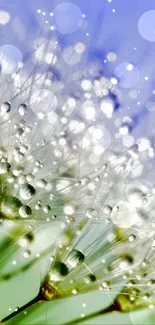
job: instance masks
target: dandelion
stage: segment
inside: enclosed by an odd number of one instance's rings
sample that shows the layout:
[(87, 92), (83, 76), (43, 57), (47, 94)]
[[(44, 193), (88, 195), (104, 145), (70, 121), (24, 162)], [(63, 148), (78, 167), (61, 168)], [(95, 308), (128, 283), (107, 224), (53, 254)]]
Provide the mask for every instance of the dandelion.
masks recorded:
[[(108, 296), (111, 291), (116, 295), (110, 305), (87, 313), (87, 303), (83, 302), (81, 314), (63, 323), (67, 325), (79, 323), (81, 319), (86, 320), (115, 311), (125, 313), (144, 308), (153, 309), (155, 305), (154, 253), (155, 243), (154, 210), (155, 206), (154, 201), (155, 188), (152, 179), (154, 175), (153, 165), (154, 153), (153, 135), (136, 137), (133, 131), (137, 126), (135, 117), (122, 114), (122, 93), (119, 88), (119, 80), (111, 74), (109, 78), (100, 72), (100, 62), (87, 58), (87, 42), (79, 41), (70, 46), (63, 44), (63, 40), (54, 33), (55, 29), (62, 34), (70, 34), (81, 28), (86, 16), (81, 14), (79, 8), (73, 4), (65, 3), (57, 7), (53, 13), (36, 9), (42, 22), (46, 18), (45, 25), (48, 30), (47, 36), (33, 39), (31, 51), (26, 55), (11, 45), (0, 46), (0, 60), (2, 75), (0, 81), (1, 86), (0, 119), (0, 228), (1, 232), (0, 247), (0, 282), (6, 284), (13, 279), (26, 272), (39, 263), (47, 267), (41, 276), (37, 297), (12, 311), (9, 307), (9, 314), (4, 317), (2, 322), (16, 322), (27, 315), (28, 307), (42, 305), (49, 301), (59, 301), (91, 292), (98, 292)], [(75, 19), (70, 15), (70, 20), (63, 26), (60, 18), (65, 17), (70, 9)], [(110, 63), (117, 59), (116, 53), (108, 52), (107, 58)], [(11, 18), (6, 11), (2, 24), (8, 23)], [(133, 64), (127, 63), (127, 73), (136, 68)], [(129, 85), (126, 79), (122, 84)]]

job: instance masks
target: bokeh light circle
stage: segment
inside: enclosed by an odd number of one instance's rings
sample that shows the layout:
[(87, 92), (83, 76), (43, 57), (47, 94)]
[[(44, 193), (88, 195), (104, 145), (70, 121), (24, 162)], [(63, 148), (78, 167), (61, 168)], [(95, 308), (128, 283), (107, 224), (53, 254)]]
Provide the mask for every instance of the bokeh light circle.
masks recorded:
[(18, 66), (18, 64), (22, 62), (23, 58), (21, 51), (16, 47), (12, 45), (7, 44), (0, 47), (0, 63), (1, 73), (6, 74), (12, 74)]
[(63, 52), (62, 56), (66, 64), (71, 65), (71, 66), (75, 65), (79, 63), (82, 57), (82, 54), (81, 53), (77, 53), (74, 48), (75, 47), (69, 46), (71, 47), (66, 47)]
[(82, 20), (82, 14), (79, 8), (75, 5), (74, 4), (65, 2), (66, 3), (59, 4), (55, 9), (53, 13), (53, 20), (55, 28), (61, 33), (64, 34), (71, 34), (75, 32), (80, 28)]
[(128, 62), (123, 62), (116, 67), (115, 72), (117, 79), (118, 77), (120, 87), (125, 88), (133, 88), (131, 87), (135, 86), (139, 79), (139, 71), (137, 67)]
[(155, 102), (153, 101), (149, 101), (146, 105), (148, 111), (150, 112), (154, 112), (155, 110)]
[(151, 10), (144, 13), (143, 14), (140, 18), (138, 22), (138, 28), (139, 32), (144, 39), (151, 42), (155, 42), (155, 10)]
[(4, 25), (8, 23), (9, 23), (10, 19), (10, 14), (8, 12), (1, 10), (0, 11), (0, 25)]
[(111, 218), (113, 222), (113, 223), (122, 228), (129, 228), (134, 224), (136, 223), (137, 219), (137, 212), (135, 208), (129, 203), (124, 201), (122, 201), (120, 202), (114, 206), (114, 207), (111, 214)]
[(101, 125), (97, 125), (95, 126), (91, 126), (85, 131), (84, 136), (82, 142), (82, 147), (87, 150), (91, 150), (91, 154), (92, 153), (97, 156), (100, 156), (110, 147), (111, 143), (111, 136), (110, 132), (106, 128)]
[(33, 112), (37, 114), (46, 114), (51, 111), (55, 110), (57, 106), (57, 99), (55, 95), (54, 95), (52, 91), (45, 89), (36, 89), (33, 93), (30, 99), (30, 105)]

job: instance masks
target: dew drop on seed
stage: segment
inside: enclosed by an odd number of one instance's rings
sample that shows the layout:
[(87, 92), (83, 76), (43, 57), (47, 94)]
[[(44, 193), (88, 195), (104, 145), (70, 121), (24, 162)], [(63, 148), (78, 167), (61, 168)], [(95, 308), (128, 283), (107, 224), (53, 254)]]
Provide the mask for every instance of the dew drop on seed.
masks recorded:
[(10, 165), (7, 163), (0, 162), (0, 175), (2, 175), (6, 174), (9, 170)]
[(34, 238), (34, 234), (32, 232), (28, 232), (24, 237), (29, 243), (33, 242)]
[(12, 172), (13, 175), (17, 177), (18, 177), (24, 172), (24, 168), (21, 166), (17, 166), (19, 167), (14, 168)]
[(96, 210), (92, 208), (89, 208), (86, 213), (86, 215), (89, 219), (96, 218), (97, 218), (98, 215)]
[(20, 144), (19, 151), (24, 154), (27, 152), (28, 148), (26, 145), (22, 144), (21, 146)]
[(128, 194), (127, 192), (129, 202), (135, 207), (138, 208), (143, 207), (144, 204), (146, 200), (146, 195), (141, 189), (135, 188), (131, 188), (128, 192)]
[(18, 218), (19, 216), (19, 209), (21, 206), (22, 205), (19, 199), (15, 197), (7, 197), (2, 201), (1, 206), (1, 213), (4, 217), (9, 218)]
[(24, 129), (22, 128), (18, 128), (16, 131), (16, 135), (17, 139), (21, 139), (21, 137), (22, 137), (24, 133)]
[(47, 185), (47, 181), (44, 179), (41, 179), (37, 180), (36, 184), (38, 188), (45, 188)]
[(130, 234), (129, 237), (129, 241), (132, 242), (136, 240), (136, 235), (132, 234)]
[(106, 215), (109, 215), (112, 211), (112, 207), (110, 205), (106, 205), (104, 208), (104, 210), (103, 210)]
[(28, 182), (32, 182), (34, 179), (34, 175), (31, 173), (30, 173), (26, 175), (26, 179)]
[(9, 113), (11, 110), (11, 103), (9, 102), (4, 102), (1, 106), (1, 113), (4, 114)]
[(64, 208), (64, 213), (69, 216), (73, 215), (75, 211), (73, 206), (69, 205), (65, 205)]
[(30, 250), (26, 250), (25, 252), (24, 250), (23, 256), (24, 258), (28, 258), (31, 254), (31, 251)]
[(21, 184), (19, 185), (26, 183), (26, 179), (25, 175), (20, 175), (18, 178), (18, 184)]
[(32, 213), (31, 208), (27, 205), (23, 206), (22, 205), (19, 209), (19, 214), (21, 218), (28, 218), (31, 214)]
[(48, 275), (49, 281), (55, 281), (53, 282), (61, 281), (64, 277), (68, 275), (68, 270), (67, 266), (64, 263), (60, 262), (56, 262), (51, 270)]
[(51, 209), (52, 208), (48, 205), (47, 205), (43, 207), (43, 212), (47, 214), (48, 214)]
[(23, 248), (27, 248), (29, 244), (29, 242), (27, 238), (25, 237), (20, 237), (17, 242), (18, 242), (18, 245)]
[(84, 262), (85, 257), (83, 253), (81, 251), (74, 249), (69, 253), (69, 256), (67, 258), (67, 264), (70, 268), (74, 268), (75, 267), (83, 262)]
[(20, 307), (16, 307), (14, 311), (17, 312), (18, 312), (19, 308)]
[(136, 223), (138, 218), (136, 209), (129, 203), (124, 201), (122, 201), (120, 202), (114, 206), (114, 207), (111, 214), (111, 218), (114, 224), (115, 224), (120, 227), (124, 228), (128, 228), (132, 226), (132, 225)]
[(27, 114), (28, 110), (28, 109), (27, 105), (23, 103), (23, 104), (20, 105), (18, 109), (19, 115), (24, 116)]
[(23, 184), (20, 189), (20, 197), (24, 200), (29, 200), (34, 196), (36, 191), (35, 192), (35, 188), (31, 185), (27, 183), (25, 184)]
[(119, 269), (123, 271), (127, 269), (133, 264), (133, 260), (132, 256), (131, 256), (125, 255), (127, 256), (122, 257), (119, 264)]
[(153, 279), (149, 279), (148, 284), (147, 282), (148, 286), (151, 286), (155, 284), (155, 280)]
[(85, 283), (88, 284), (92, 283), (90, 282), (95, 282), (96, 280), (96, 276), (95, 275), (90, 273), (90, 274), (87, 275), (85, 279)]

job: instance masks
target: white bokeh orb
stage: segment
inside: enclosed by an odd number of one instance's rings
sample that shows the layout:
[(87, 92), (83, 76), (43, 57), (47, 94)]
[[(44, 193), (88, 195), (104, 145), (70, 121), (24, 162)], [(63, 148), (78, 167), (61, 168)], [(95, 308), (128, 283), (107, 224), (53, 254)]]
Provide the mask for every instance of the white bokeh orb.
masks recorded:
[(6, 11), (0, 10), (0, 25), (5, 25), (9, 23), (11, 18), (9, 13)]
[(75, 32), (80, 28), (82, 20), (82, 14), (79, 8), (74, 4), (68, 2), (64, 2), (64, 3), (59, 4), (55, 9), (53, 13), (53, 20), (55, 28), (61, 33), (64, 34), (71, 34)]
[(12, 45), (7, 44), (0, 47), (0, 59), (1, 73), (4, 74), (11, 74), (17, 69), (19, 64), (22, 62), (23, 58), (21, 51), (16, 47)]
[(138, 22), (138, 29), (141, 36), (146, 40), (150, 42), (155, 42), (155, 10), (150, 10), (143, 13)]

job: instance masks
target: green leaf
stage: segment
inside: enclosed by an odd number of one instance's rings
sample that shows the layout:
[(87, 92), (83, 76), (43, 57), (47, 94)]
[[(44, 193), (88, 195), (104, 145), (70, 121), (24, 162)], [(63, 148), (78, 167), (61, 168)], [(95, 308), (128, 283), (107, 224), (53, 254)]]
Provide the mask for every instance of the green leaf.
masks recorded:
[(24, 312), (13, 318), (13, 320), (8, 322), (9, 325), (14, 324), (24, 325), (28, 324), (30, 325), (39, 324), (48, 324), (50, 325), (63, 324), (74, 321), (74, 319), (81, 318), (83, 314), (88, 315), (92, 313), (96, 312), (109, 306), (113, 301), (115, 297), (116, 293), (106, 293), (101, 291), (93, 292), (67, 298), (57, 300), (49, 302), (39, 303), (34, 306), (27, 309), (27, 313), (25, 316)]
[[(38, 295), (40, 288), (40, 283), (46, 271), (50, 261), (48, 256), (40, 260), (38, 259), (37, 263), (32, 267), (7, 281), (0, 282), (0, 302), (4, 302), (0, 304), (0, 320), (12, 313), (16, 308), (24, 305), (30, 301), (36, 296)], [(44, 224), (40, 227), (40, 231), (31, 247), (32, 255), (31, 253), (31, 258), (42, 251), (46, 249), (55, 240), (53, 240), (57, 235), (58, 237), (61, 229), (58, 222), (53, 223), (48, 223), (48, 228), (44, 232)], [(4, 272), (2, 269), (2, 274), (13, 270), (13, 268), (19, 268), (20, 264), (20, 259), (23, 260), (22, 251), (16, 255), (10, 254), (8, 257), (7, 265), (5, 267)], [(13, 260), (17, 260), (17, 265), (12, 264)], [(25, 263), (29, 262), (26, 258)]]

